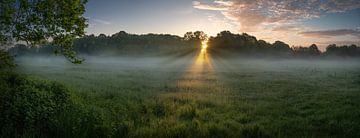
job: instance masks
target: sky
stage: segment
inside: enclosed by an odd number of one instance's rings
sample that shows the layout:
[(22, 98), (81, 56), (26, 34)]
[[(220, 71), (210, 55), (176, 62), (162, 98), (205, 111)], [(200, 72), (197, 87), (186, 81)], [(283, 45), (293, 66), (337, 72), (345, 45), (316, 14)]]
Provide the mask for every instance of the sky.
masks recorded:
[(210, 36), (216, 36), (217, 33), (226, 30), (236, 33), (247, 33), (255, 36), (259, 39), (265, 40), (271, 43), (278, 40), (288, 43), (291, 46), (308, 46), (314, 43), (323, 49), (329, 44), (335, 43), (339, 45), (352, 44), (360, 45), (360, 0), (89, 0), (86, 6), (86, 11), (85, 16), (88, 20), (89, 26), (86, 30), (87, 34), (98, 34), (103, 33), (109, 35), (122, 31), (130, 33), (143, 34), (151, 33), (172, 34), (181, 36), (189, 31), (203, 31)]

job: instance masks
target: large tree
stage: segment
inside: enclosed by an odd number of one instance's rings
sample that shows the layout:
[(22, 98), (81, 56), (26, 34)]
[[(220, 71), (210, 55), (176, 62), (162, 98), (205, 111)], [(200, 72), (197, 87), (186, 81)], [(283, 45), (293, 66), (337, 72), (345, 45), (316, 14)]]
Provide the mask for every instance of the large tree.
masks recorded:
[(83, 16), (85, 9), (85, 4), (88, 0), (0, 0), (0, 45), (4, 46), (10, 43), (26, 42), (30, 46), (39, 46), (48, 43), (56, 47), (56, 53), (61, 53), (73, 63), (81, 63), (82, 60), (76, 57), (75, 53), (72, 49), (74, 39), (82, 36), (85, 34), (84, 29), (87, 27), (86, 20)]

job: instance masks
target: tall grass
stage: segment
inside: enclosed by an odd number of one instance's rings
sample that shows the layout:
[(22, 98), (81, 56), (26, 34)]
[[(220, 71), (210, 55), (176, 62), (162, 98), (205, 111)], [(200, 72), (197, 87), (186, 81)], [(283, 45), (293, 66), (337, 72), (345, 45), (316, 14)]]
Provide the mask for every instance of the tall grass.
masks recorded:
[[(64, 113), (61, 121), (68, 123), (64, 132), (58, 135), (81, 136), (100, 136), (115, 137), (119, 136), (134, 137), (360, 137), (360, 80), (360, 64), (356, 62), (309, 61), (292, 61), (284, 60), (280, 61), (225, 59), (214, 57), (212, 62), (214, 70), (208, 70), (195, 74), (189, 68), (191, 64), (190, 60), (164, 59), (152, 58), (132, 60), (119, 58), (110, 63), (102, 62), (89, 62), (82, 65), (69, 65), (65, 63), (37, 62), (27, 62), (20, 64), (19, 71), (34, 77), (56, 81), (65, 84), (71, 91), (72, 99), (77, 107)], [(72, 121), (76, 122), (73, 127), (69, 127)], [(76, 121), (81, 116), (81, 120)]]

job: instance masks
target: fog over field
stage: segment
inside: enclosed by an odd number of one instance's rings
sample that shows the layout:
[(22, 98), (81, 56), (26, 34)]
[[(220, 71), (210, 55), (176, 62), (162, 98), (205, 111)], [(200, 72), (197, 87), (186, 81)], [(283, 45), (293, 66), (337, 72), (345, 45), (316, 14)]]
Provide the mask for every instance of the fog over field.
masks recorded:
[[(96, 133), (108, 135), (140, 136), (211, 136), (215, 135), (232, 137), (241, 136), (253, 136), (257, 137), (278, 136), (304, 136), (304, 137), (357, 135), (359, 127), (360, 83), (360, 63), (358, 59), (352, 58), (324, 59), (302, 59), (266, 58), (260, 59), (235, 56), (226, 56), (211, 54), (204, 51), (170, 56), (119, 56), (115, 57), (95, 56), (84, 56), (86, 62), (78, 65), (70, 63), (62, 57), (50, 56), (25, 56), (15, 59), (18, 66), (17, 70), (34, 78), (46, 79), (65, 84), (72, 92), (73, 98), (80, 102), (81, 108), (100, 120), (91, 120), (101, 124), (102, 131)], [(73, 116), (74, 112), (70, 111), (66, 116)]]
[[(291, 78), (298, 80), (302, 80), (306, 82), (312, 82), (314, 77), (330, 76), (337, 77), (353, 77), (359, 79), (360, 67), (359, 59), (355, 58), (321, 59), (296, 59), (262, 58), (247, 58), (235, 56), (226, 57), (200, 52), (194, 52), (185, 55), (171, 56), (119, 56), (115, 57), (99, 56), (84, 56), (85, 62), (78, 65), (70, 63), (61, 56), (26, 56), (16, 59), (20, 71), (26, 74), (38, 77), (39, 76), (52, 80), (58, 80), (61, 78), (74, 82), (85, 83), (91, 78), (101, 86), (101, 81), (96, 77), (100, 76), (103, 79), (120, 80), (125, 79), (135, 83), (151, 82), (164, 83), (172, 83), (168, 80), (177, 81), (188, 78), (198, 80), (204, 85), (212, 86), (212, 82), (206, 82), (209, 78), (217, 82), (224, 83), (228, 80), (236, 76), (241, 80), (251, 80), (255, 82), (258, 80), (285, 80)], [(325, 78), (321, 78), (318, 83), (323, 83), (323, 81), (330, 81)], [(114, 89), (112, 91), (116, 92), (118, 90)], [(196, 85), (190, 87), (196, 87)]]
[(96, 69), (114, 71), (131, 69), (129, 70), (159, 71), (182, 72), (197, 70), (203, 66), (211, 66), (213, 72), (240, 72), (249, 71), (253, 72), (262, 71), (269, 71), (280, 72), (284, 71), (289, 72), (295, 72), (303, 70), (323, 71), (326, 69), (337, 71), (352, 69), (356, 70), (360, 67), (360, 63), (358, 58), (308, 59), (296, 59), (292, 58), (288, 59), (270, 58), (257, 58), (235, 57), (236, 56), (228, 57), (212, 56), (208, 54), (204, 56), (196, 52), (185, 55), (181, 55), (181, 57), (175, 56), (118, 56), (114, 57), (100, 56), (84, 56), (85, 62), (79, 65), (73, 64), (69, 62), (61, 56), (27, 56), (16, 58), (17, 64), (23, 69), (30, 69), (37, 66), (56, 69), (79, 68), (86, 68), (89, 70)]

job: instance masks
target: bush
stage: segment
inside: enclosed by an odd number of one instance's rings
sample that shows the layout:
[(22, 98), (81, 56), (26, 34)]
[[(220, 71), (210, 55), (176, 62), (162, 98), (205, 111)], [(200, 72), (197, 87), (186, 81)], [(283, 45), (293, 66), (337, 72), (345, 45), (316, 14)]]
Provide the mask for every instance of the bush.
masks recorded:
[(69, 91), (63, 85), (53, 82), (42, 81), (30, 79), (24, 76), (14, 73), (4, 72), (0, 74), (0, 125), (0, 136), (8, 137), (27, 136), (46, 136), (48, 132), (51, 132), (59, 121), (56, 116), (65, 110), (70, 105)]
[(13, 57), (9, 55), (9, 53), (4, 50), (0, 49), (0, 70), (14, 67), (15, 65), (13, 61)]
[(0, 137), (108, 137), (111, 132), (109, 128), (104, 125), (104, 118), (100, 109), (90, 106), (84, 104), (77, 99), (71, 98), (71, 92), (63, 85), (56, 82), (52, 82), (33, 79), (23, 75), (10, 72), (1, 72), (0, 77)]

